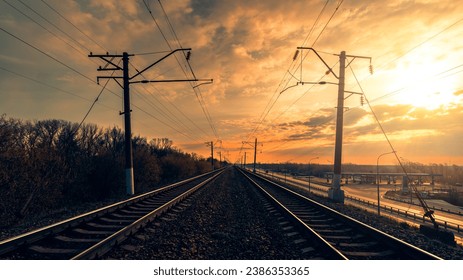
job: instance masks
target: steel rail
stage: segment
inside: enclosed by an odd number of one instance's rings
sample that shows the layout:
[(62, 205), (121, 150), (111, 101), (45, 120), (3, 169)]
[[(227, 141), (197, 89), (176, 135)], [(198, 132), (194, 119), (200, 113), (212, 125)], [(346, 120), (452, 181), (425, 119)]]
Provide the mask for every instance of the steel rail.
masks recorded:
[(242, 174), (255, 186), (271, 200), (279, 209), (285, 213), (287, 217), (291, 219), (294, 224), (298, 226), (298, 228), (311, 237), (311, 241), (317, 240), (318, 247), (324, 254), (328, 259), (341, 260), (347, 260), (348, 258), (341, 252), (333, 246), (326, 240), (320, 235), (301, 220), (298, 216), (293, 213), (284, 205), (268, 192), (261, 186), (243, 171), (244, 170), (239, 169)]
[(322, 204), (274, 182), (260, 175), (247, 172), (248, 174), (266, 182), (268, 184), (275, 188), (277, 188), (296, 198), (317, 208), (335, 219), (372, 237), (383, 244), (388, 246), (397, 252), (404, 255), (407, 259), (414, 259), (425, 260), (429, 259), (434, 260), (441, 260), (443, 259), (420, 248), (405, 242), (395, 237), (366, 224), (354, 219), (353, 218), (341, 213)]
[(136, 196), (123, 201), (119, 202), (91, 211), (65, 220), (28, 232), (21, 234), (17, 236), (0, 241), (0, 256), (4, 255), (17, 249), (17, 248), (26, 246), (38, 241), (59, 233), (83, 223), (88, 222), (94, 219), (116, 211), (117, 210), (136, 203), (175, 188), (179, 186), (187, 184), (191, 182), (211, 175), (215, 173), (215, 176), (224, 170), (218, 170), (211, 172), (205, 173), (167, 186), (142, 194)]
[(116, 246), (125, 240), (131, 235), (138, 231), (159, 216), (189, 196), (200, 188), (213, 180), (223, 173), (224, 169), (222, 169), (211, 177), (178, 196), (172, 199), (153, 211), (140, 218), (131, 224), (125, 227), (106, 238), (75, 256), (71, 259), (75, 260), (80, 259), (95, 259), (103, 255)]

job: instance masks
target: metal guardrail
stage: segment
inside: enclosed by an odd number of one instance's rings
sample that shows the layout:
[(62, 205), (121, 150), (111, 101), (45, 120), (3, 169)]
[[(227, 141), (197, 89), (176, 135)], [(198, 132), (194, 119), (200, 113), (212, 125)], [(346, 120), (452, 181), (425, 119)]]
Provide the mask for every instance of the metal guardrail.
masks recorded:
[[(417, 247), (386, 233), (379, 230), (365, 223), (359, 221), (349, 216), (335, 210), (325, 205), (307, 197), (301, 194), (269, 180), (270, 179), (265, 176), (253, 174), (255, 176), (272, 183), (281, 188), (293, 194), (298, 197), (302, 198), (304, 201), (308, 201), (312, 204), (323, 211), (328, 212), (330, 216), (334, 217), (343, 223), (347, 224), (354, 228), (361, 229), (361, 231), (365, 232), (383, 242), (392, 248), (394, 248), (400, 252), (409, 252), (405, 254), (417, 255), (416, 254), (420, 255), (419, 259), (441, 259), (441, 258), (423, 250)], [(315, 188), (317, 189), (326, 192), (326, 189)]]
[[(429, 207), (433, 210), (437, 210), (443, 212), (445, 212), (451, 214), (463, 216), (463, 212), (459, 211), (458, 212), (452, 211), (448, 209), (441, 208), (437, 208), (433, 206), (431, 206)], [(412, 202), (408, 201), (410, 200), (405, 200), (394, 198), (395, 197), (385, 195), (385, 197), (391, 200), (398, 201), (398, 202), (402, 202), (415, 205), (420, 206), (420, 204)]]
[[(404, 210), (390, 206), (384, 205), (386, 206), (380, 206), (381, 209), (392, 214), (397, 214), (397, 216), (403, 216), (414, 220), (418, 220), (424, 223), (431, 223), (430, 221), (425, 219), (424, 216), (419, 215), (415, 212)], [(442, 226), (446, 229), (454, 230), (459, 233), (463, 233), (463, 225), (446, 221), (441, 219), (436, 218), (436, 222), (441, 226)], [(377, 209), (377, 203), (366, 200), (352, 196), (346, 195), (345, 198), (349, 199), (354, 201), (371, 207)]]
[[(401, 216), (425, 223), (432, 223), (416, 213), (409, 211), (403, 210), (395, 207), (389, 206), (380, 206), (381, 209), (392, 214), (396, 214), (397, 216)], [(459, 233), (463, 233), (463, 224), (459, 224), (450, 222), (440, 219), (435, 218), (438, 224), (446, 229), (453, 230)], [(371, 201), (348, 195), (345, 195), (345, 198), (364, 205), (377, 209), (377, 203)], [(451, 214), (459, 215), (463, 215), (461, 212), (456, 213), (449, 210), (443, 210), (433, 207), (432, 210), (437, 210)], [(318, 192), (325, 193), (327, 189), (311, 185), (311, 190), (317, 190)], [(264, 174), (280, 181), (285, 181), (285, 179), (276, 176)], [(287, 185), (288, 183), (293, 185), (296, 183), (286, 180)], [(317, 181), (315, 184), (319, 184)]]

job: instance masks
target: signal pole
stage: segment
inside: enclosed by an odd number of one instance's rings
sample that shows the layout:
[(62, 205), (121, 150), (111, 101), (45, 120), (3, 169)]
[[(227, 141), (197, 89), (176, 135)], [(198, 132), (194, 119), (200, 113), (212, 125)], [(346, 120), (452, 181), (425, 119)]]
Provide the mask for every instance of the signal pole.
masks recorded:
[[(97, 81), (99, 84), (99, 79), (114, 79), (123, 89), (124, 112), (121, 112), (120, 115), (124, 115), (125, 138), (125, 178), (126, 194), (131, 195), (135, 194), (134, 183), (133, 160), (131, 129), (131, 120), (130, 97), (130, 84), (139, 83), (170, 82), (178, 82), (207, 81), (212, 84), (212, 79), (184, 79), (162, 80), (146, 80), (130, 81), (163, 60), (178, 51), (189, 51), (185, 58), (188, 60), (191, 49), (187, 49), (176, 49), (156, 61), (131, 77), (129, 75), (129, 57), (135, 55), (125, 52), (121, 55), (105, 53), (107, 54), (96, 54), (90, 53), (87, 57), (96, 57), (102, 59), (106, 64), (102, 67), (100, 66), (96, 71), (122, 71), (122, 76), (97, 76)], [(121, 58), (123, 63), (122, 68), (117, 64), (112, 61), (116, 58)], [(122, 86), (119, 82), (118, 79), (122, 79)]]

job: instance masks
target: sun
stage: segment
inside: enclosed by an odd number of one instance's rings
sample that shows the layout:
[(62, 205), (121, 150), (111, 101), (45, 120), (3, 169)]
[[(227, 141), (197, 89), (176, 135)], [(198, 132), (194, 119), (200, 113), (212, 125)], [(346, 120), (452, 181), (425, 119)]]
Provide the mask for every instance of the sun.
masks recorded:
[(456, 101), (456, 96), (454, 95), (455, 89), (452, 83), (449, 84), (433, 82), (423, 82), (408, 89), (404, 89), (398, 96), (400, 103), (403, 103), (412, 105), (415, 107), (419, 107), (424, 108), (430, 110), (434, 110), (441, 107), (446, 107)]
[(394, 103), (405, 104), (409, 104), (418, 107), (433, 110), (441, 107), (445, 107), (453, 103), (457, 102), (458, 97), (454, 93), (456, 92), (459, 81), (457, 76), (445, 73), (445, 69), (451, 69), (447, 62), (443, 61), (436, 61), (426, 58), (421, 60), (417, 60), (413, 62), (405, 62), (398, 65), (394, 72), (393, 84), (396, 88), (392, 91), (393, 95)]

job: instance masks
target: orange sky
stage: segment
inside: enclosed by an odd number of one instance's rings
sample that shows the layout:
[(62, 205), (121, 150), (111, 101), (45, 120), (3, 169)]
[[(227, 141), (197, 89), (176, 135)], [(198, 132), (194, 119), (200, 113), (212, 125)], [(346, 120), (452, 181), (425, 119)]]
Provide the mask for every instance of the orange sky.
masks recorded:
[[(346, 91), (364, 92), (400, 157), (407, 161), (427, 163), (463, 164), (463, 149), (461, 145), (463, 110), (463, 61), (463, 7), (456, 1), (300, 1), (296, 0), (238, 1), (161, 1), (176, 35), (171, 32), (158, 1), (145, 1), (161, 29), (162, 35), (143, 1), (23, 1), (25, 5), (9, 0), (0, 4), (0, 114), (29, 120), (57, 118), (79, 123), (102, 88), (95, 83), (100, 60), (87, 58), (88, 53), (132, 53), (130, 71), (143, 68), (179, 46), (176, 36), (183, 48), (192, 48), (191, 65), (197, 78), (214, 79), (214, 83), (193, 89), (194, 84), (180, 83), (132, 84), (131, 88), (133, 109), (133, 132), (148, 138), (168, 137), (182, 150), (208, 157), (209, 149), (203, 142), (216, 142), (215, 152), (220, 152), (232, 162), (239, 161), (245, 151), (251, 154), (253, 140), (258, 139), (258, 162), (306, 162), (316, 157), (312, 162), (327, 164), (333, 161), (337, 85), (300, 85), (288, 88), (301, 80), (308, 82), (324, 81), (338, 83), (334, 75), (325, 75), (326, 67), (314, 54), (303, 50), (294, 63), (292, 59), (297, 46), (314, 47), (336, 74), (339, 70), (338, 56), (333, 55), (345, 50), (348, 55), (371, 56), (375, 74), (369, 75), (369, 60), (355, 59), (346, 70)], [(361, 106), (358, 94), (346, 99), (343, 163), (375, 164), (378, 155), (391, 151), (367, 104)], [(86, 121), (106, 127), (116, 125), (122, 127), (120, 87), (112, 80), (94, 108)], [(184, 79), (192, 76), (183, 56), (179, 55), (176, 59), (172, 56), (145, 73), (148, 79)], [(382, 164), (395, 164), (394, 156), (381, 157)]]

